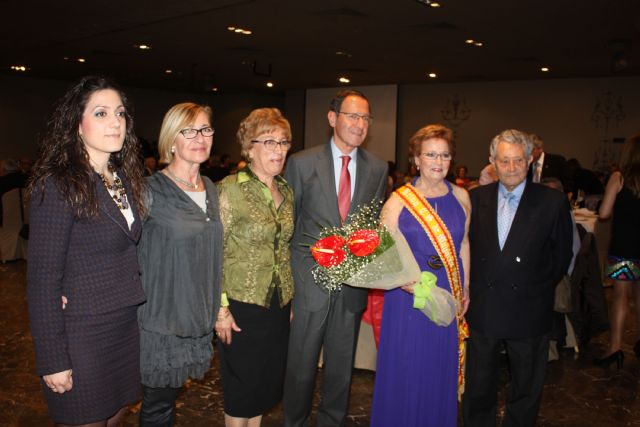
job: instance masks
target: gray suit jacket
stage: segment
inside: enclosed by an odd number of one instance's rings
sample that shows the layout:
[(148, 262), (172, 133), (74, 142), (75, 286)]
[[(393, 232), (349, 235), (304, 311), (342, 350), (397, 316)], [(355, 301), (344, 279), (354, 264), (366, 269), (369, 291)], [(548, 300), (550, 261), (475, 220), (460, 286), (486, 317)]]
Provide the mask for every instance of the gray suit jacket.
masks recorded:
[[(292, 267), (295, 285), (294, 307), (301, 307), (310, 311), (317, 311), (325, 307), (329, 299), (329, 294), (321, 289), (314, 281), (311, 271), (315, 265), (309, 248), (319, 236), (322, 227), (341, 226), (335, 185), (334, 168), (330, 143), (314, 147), (292, 155), (288, 160), (285, 177), (294, 191), (295, 205), (295, 232), (291, 243)], [(370, 202), (375, 199), (383, 200), (387, 179), (387, 163), (359, 147), (357, 154), (357, 167), (355, 189), (352, 199), (350, 213), (354, 212), (359, 206)], [(344, 286), (342, 290), (347, 308), (354, 313), (363, 310), (366, 304), (367, 290)]]

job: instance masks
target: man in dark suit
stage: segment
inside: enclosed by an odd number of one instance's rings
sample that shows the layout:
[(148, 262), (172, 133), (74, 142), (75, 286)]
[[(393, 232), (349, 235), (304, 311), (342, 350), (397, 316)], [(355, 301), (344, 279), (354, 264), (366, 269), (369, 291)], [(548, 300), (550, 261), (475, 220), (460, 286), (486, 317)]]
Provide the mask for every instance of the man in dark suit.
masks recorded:
[(538, 183), (544, 178), (554, 177), (560, 180), (566, 186), (567, 174), (567, 169), (566, 160), (563, 156), (544, 152), (544, 142), (537, 134), (530, 134), (533, 146), (532, 155), (533, 159), (528, 172), (527, 178), (533, 182)]
[(515, 130), (507, 130), (494, 137), (490, 147), (490, 159), (498, 174), (499, 182), (476, 188), (470, 192), (472, 210), (469, 236), (471, 253), (470, 302), (467, 318), (470, 328), (466, 369), (466, 386), (463, 403), (464, 427), (495, 426), (500, 348), (505, 343), (510, 364), (511, 382), (507, 397), (503, 426), (535, 426), (544, 380), (548, 351), (548, 333), (551, 329), (555, 286), (566, 272), (572, 256), (572, 225), (568, 200), (562, 193), (526, 180), (527, 169), (532, 160), (532, 144), (528, 134)]
[(361, 93), (350, 89), (338, 93), (331, 103), (327, 118), (333, 130), (333, 138), (324, 145), (308, 149), (294, 155), (288, 160), (285, 177), (293, 189), (295, 197), (296, 227), (291, 246), (295, 291), (284, 392), (284, 423), (287, 427), (308, 425), (320, 349), (323, 345), (324, 373), (321, 402), (317, 415), (317, 426), (343, 426), (347, 412), (353, 363), (361, 316), (366, 306), (367, 290), (343, 286), (341, 291), (329, 293), (316, 284), (311, 272), (315, 264), (308, 249), (319, 235), (322, 226), (341, 226), (348, 212), (354, 212), (359, 205), (383, 198), (387, 180), (387, 164), (360, 147), (366, 138), (371, 119), (368, 99)]

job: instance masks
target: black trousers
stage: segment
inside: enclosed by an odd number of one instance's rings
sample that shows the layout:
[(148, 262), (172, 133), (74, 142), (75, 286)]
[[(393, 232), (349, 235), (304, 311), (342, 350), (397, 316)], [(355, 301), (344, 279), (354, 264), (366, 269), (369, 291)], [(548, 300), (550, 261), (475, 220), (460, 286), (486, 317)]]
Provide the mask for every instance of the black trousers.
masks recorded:
[(176, 399), (182, 388), (173, 388), (169, 387), (163, 388), (156, 388), (148, 387), (143, 385), (143, 396), (139, 418), (139, 427), (170, 427), (174, 424), (176, 408)]
[(547, 335), (536, 337), (516, 339), (501, 339), (486, 337), (473, 329), (467, 342), (466, 381), (465, 392), (463, 396), (463, 415), (465, 427), (492, 427), (496, 425), (497, 397), (499, 370), (500, 344), (504, 342), (508, 354), (511, 379), (507, 395), (505, 416), (502, 425), (506, 427), (517, 426), (535, 426), (543, 388), (548, 355), (549, 339)]

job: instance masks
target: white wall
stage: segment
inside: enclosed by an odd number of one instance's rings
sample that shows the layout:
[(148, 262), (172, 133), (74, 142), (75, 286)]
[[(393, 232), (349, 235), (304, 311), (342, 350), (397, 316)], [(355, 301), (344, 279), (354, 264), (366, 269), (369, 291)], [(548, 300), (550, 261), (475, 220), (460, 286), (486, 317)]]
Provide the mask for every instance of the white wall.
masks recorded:
[[(380, 86), (353, 87), (349, 88), (361, 91), (369, 100), (371, 113), (374, 118), (373, 123), (369, 128), (368, 135), (365, 143), (365, 147), (379, 157), (385, 160), (394, 160), (396, 156), (397, 85), (382, 85)], [(326, 143), (332, 134), (327, 117), (330, 102), (341, 88), (307, 89), (306, 96), (305, 121), (305, 132), (304, 147), (307, 148)]]
[(592, 168), (596, 151), (605, 135), (602, 128), (598, 129), (591, 120), (598, 98), (610, 91), (614, 99), (620, 98), (624, 117), (616, 127), (612, 123), (607, 138), (622, 137), (640, 133), (640, 77), (623, 78), (582, 79), (440, 84), (400, 85), (398, 100), (398, 143), (400, 155), (397, 160), (401, 171), (406, 169), (408, 139), (421, 127), (430, 123), (448, 124), (443, 118), (442, 110), (446, 109), (448, 101), (456, 95), (465, 102), (470, 111), (470, 117), (457, 127), (457, 163), (466, 164), (469, 168), (470, 175), (476, 176), (487, 161), (489, 143), (494, 136), (504, 129), (515, 128), (540, 135), (545, 142), (546, 151), (563, 155), (567, 158), (577, 158), (584, 168)]

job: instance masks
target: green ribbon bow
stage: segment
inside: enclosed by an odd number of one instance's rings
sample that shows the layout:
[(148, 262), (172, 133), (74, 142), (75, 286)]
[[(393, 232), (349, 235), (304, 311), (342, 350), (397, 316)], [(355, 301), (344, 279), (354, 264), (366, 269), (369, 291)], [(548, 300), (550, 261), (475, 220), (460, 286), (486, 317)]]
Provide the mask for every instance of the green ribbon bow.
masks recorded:
[(421, 277), (420, 281), (414, 288), (414, 293), (413, 308), (419, 309), (421, 310), (425, 308), (427, 300), (431, 303), (433, 302), (433, 297), (431, 293), (432, 289), (436, 288), (437, 277), (431, 272), (426, 271), (421, 273)]

